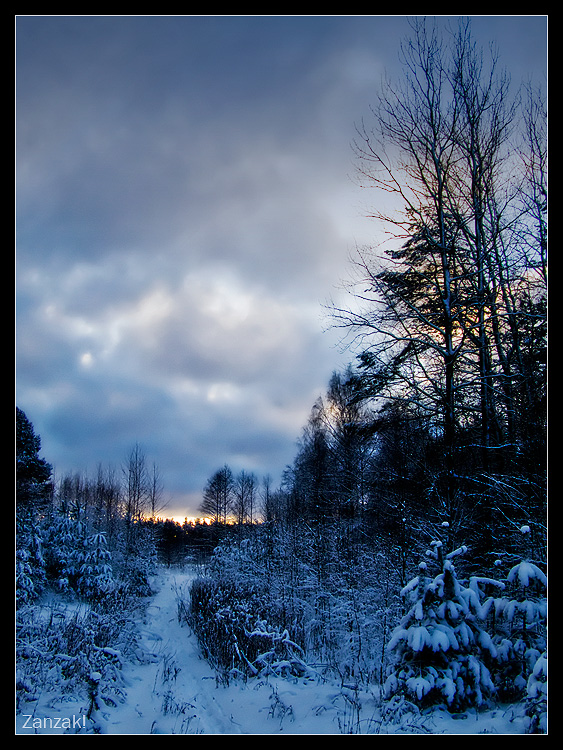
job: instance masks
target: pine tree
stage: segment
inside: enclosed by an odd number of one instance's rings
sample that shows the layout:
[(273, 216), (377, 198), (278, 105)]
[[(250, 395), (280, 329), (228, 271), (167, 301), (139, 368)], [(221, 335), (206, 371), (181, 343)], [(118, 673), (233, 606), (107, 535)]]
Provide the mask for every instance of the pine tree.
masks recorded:
[(392, 634), (387, 648), (395, 655), (395, 665), (385, 684), (387, 697), (398, 695), (423, 707), (444, 703), (450, 711), (457, 711), (469, 707), (485, 707), (494, 694), (495, 689), (487, 662), (496, 656), (496, 649), (486, 629), (478, 589), (472, 581), (467, 587), (458, 579), (453, 561), (458, 556), (467, 553), (465, 546), (444, 555), (442, 540), (435, 540), (426, 556), (439, 572), (431, 576), (428, 562), (422, 562), (419, 567), (419, 574), (405, 586), (401, 593), (410, 606), (406, 614)]
[(40, 511), (46, 507), (51, 497), (51, 477), (52, 467), (43, 459), (39, 457), (41, 442), (40, 437), (36, 435), (32, 424), (23, 411), (16, 407), (16, 598), (18, 603), (26, 603), (32, 601), (42, 590), (45, 584), (46, 577), (42, 535), (40, 524)]
[(526, 709), (526, 715), (528, 719), (527, 729), (527, 733), (534, 734), (547, 733), (547, 650), (537, 659), (527, 684)]
[(17, 529), (16, 564), (15, 568), (16, 578), (16, 600), (18, 604), (30, 603), (43, 591), (46, 581), (45, 561), (43, 550), (43, 541), (38, 523), (34, 520), (29, 524), (22, 524), (21, 519), (17, 518)]
[(96, 599), (110, 592), (113, 586), (113, 572), (111, 562), (111, 553), (107, 548), (106, 535), (102, 532), (95, 532), (87, 537), (79, 571), (79, 577), (78, 586), (81, 593), (87, 597)]
[(16, 407), (16, 498), (19, 509), (23, 507), (33, 509), (44, 504), (49, 500), (52, 488), (50, 483), (52, 468), (50, 464), (39, 456), (41, 445), (41, 438), (35, 434), (33, 425), (22, 410)]
[(84, 525), (81, 520), (58, 508), (51, 516), (45, 533), (46, 551), (48, 575), (57, 590), (70, 593), (76, 592), (82, 553), (84, 536)]

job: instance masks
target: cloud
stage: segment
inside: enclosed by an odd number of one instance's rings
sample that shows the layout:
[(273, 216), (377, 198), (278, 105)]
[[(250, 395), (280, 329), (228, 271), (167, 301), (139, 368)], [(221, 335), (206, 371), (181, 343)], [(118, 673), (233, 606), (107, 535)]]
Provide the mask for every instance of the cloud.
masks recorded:
[(349, 248), (371, 240), (373, 227), (361, 216), (363, 197), (351, 179), (354, 124), (369, 112), (383, 68), (393, 65), (406, 22), (403, 17), (25, 16), (17, 19), (17, 399), (42, 437), (44, 454), (60, 470), (93, 470), (98, 462), (120, 464), (136, 441), (159, 465), (169, 494), (194, 514), (206, 478), (223, 463), (278, 477), (294, 454), (295, 442), (313, 404), (333, 371), (349, 359), (335, 347), (336, 334), (327, 333), (323, 305), (346, 277)]
[(334, 364), (334, 351), (319, 334), (321, 326), (319, 304), (280, 287), (279, 294), (251, 275), (240, 276), (232, 266), (210, 263), (196, 267), (174, 280), (155, 274), (150, 262), (143, 273), (126, 272), (128, 265), (120, 255), (102, 265), (79, 263), (50, 276), (28, 273), (20, 282), (22, 307), (26, 298), (33, 300), (19, 326), (21, 331), (18, 346), (20, 389), (37, 414), (45, 413), (47, 442), (64, 467), (93, 470), (97, 462), (120, 463), (133, 441), (139, 441), (158, 462), (175, 492), (200, 490), (210, 472), (226, 461), (263, 474), (280, 472), (291, 459), (295, 440), (312, 403)]

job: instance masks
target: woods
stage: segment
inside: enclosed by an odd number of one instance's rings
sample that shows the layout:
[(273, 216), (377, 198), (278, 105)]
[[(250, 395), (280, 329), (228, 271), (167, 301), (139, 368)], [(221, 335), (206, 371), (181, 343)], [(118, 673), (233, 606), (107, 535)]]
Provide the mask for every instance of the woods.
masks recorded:
[(387, 231), (389, 248), (358, 249), (353, 290), (355, 306), (333, 310), (338, 324), (359, 344), (359, 379), (363, 396), (378, 405), (378, 411), (401, 410), (403, 418), (420, 427), (442, 451), (443, 462), (434, 469), (433, 503), (454, 529), (460, 514), (490, 531), (504, 525), (506, 493), (519, 498), (519, 513), (540, 511), (545, 483), (546, 378), (546, 135), (545, 104), (535, 91), (510, 92), (508, 77), (493, 52), (487, 57), (472, 41), (469, 22), (462, 22), (448, 44), (424, 18), (413, 23), (413, 36), (402, 48), (405, 77), (396, 87), (389, 83), (373, 110), (374, 128), (362, 124), (355, 147), (362, 184), (398, 201), (400, 209), (390, 216), (379, 211), (374, 214)]
[[(354, 146), (361, 183), (375, 191), (374, 203), (391, 201), (393, 212), (376, 209), (373, 216), (384, 228), (386, 243), (356, 251), (349, 308), (333, 307), (331, 313), (357, 357), (357, 365), (332, 376), (326, 394), (315, 403), (266, 525), (252, 534), (243, 552), (229, 552), (228, 563), (214, 560), (210, 581), (240, 581), (243, 610), (235, 608), (236, 593), (216, 599), (217, 610), (233, 613), (220, 642), (240, 643), (252, 628), (247, 618), (265, 616), (275, 627), (287, 627), (293, 639), (319, 662), (346, 680), (381, 680), (390, 692), (421, 705), (444, 702), (448, 707), (481, 706), (507, 696), (504, 669), (511, 670), (523, 701), (538, 658), (544, 660), (546, 533), (546, 157), (545, 104), (535, 89), (514, 93), (494, 51), (487, 55), (472, 41), (470, 24), (462, 21), (450, 37), (442, 37), (427, 19), (416, 19), (402, 50), (404, 80), (387, 84), (373, 109), (373, 127), (362, 122)], [(519, 608), (530, 608), (524, 622), (511, 619)], [(537, 729), (543, 721), (535, 707), (530, 722)], [(518, 573), (530, 564), (534, 572), (526, 582)], [(231, 666), (247, 669), (231, 650)], [(196, 614), (205, 641), (207, 629)]]
[[(195, 565), (199, 574), (180, 610), (223, 684), (271, 674), (299, 680), (333, 680), (350, 691), (375, 685), (390, 722), (437, 705), (452, 713), (501, 705), (519, 705), (530, 733), (546, 732), (547, 446), (547, 232), (546, 103), (538, 88), (514, 90), (493, 49), (487, 54), (475, 45), (468, 21), (443, 37), (426, 17), (412, 22), (412, 35), (401, 48), (404, 78), (387, 82), (372, 109), (372, 123), (361, 122), (353, 146), (360, 184), (373, 192), (373, 218), (384, 241), (356, 249), (349, 284), (350, 304), (330, 307), (332, 324), (341, 329), (353, 363), (330, 378), (325, 391), (313, 404), (279, 487), (247, 470), (234, 470), (217, 457), (218, 468), (202, 489), (201, 519), (182, 524), (165, 518), (162, 478), (136, 444), (118, 472), (101, 466), (96, 477), (66, 476), (55, 482), (30, 419), (18, 408), (16, 506), (17, 538), (16, 589), (21, 634), (19, 691), (22, 700), (34, 694), (31, 677), (39, 668), (31, 651), (29, 616), (34, 604), (49, 590), (91, 605), (99, 618), (151, 595), (150, 576), (157, 565)], [(91, 649), (105, 680), (107, 698), (119, 687), (110, 653)], [(114, 627), (96, 648), (109, 648), (117, 636)]]

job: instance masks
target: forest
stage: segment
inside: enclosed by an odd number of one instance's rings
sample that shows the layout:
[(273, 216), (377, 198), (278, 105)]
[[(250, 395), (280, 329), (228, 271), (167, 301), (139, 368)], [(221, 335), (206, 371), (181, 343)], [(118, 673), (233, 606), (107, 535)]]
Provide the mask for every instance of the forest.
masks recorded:
[[(404, 78), (386, 84), (372, 110), (373, 122), (359, 125), (353, 146), (360, 183), (375, 194), (373, 219), (384, 228), (385, 243), (356, 249), (351, 261), (350, 306), (331, 306), (330, 315), (355, 359), (344, 372), (335, 371), (310, 412), (279, 487), (249, 471), (235, 472), (218, 457), (218, 468), (202, 490), (201, 519), (180, 524), (165, 517), (161, 476), (136, 444), (118, 472), (101, 466), (96, 477), (66, 476), (55, 482), (51, 465), (40, 456), (41, 442), (28, 415), (17, 408), (16, 508), (17, 694), (22, 706), (54, 679), (91, 696), (91, 702), (116, 700), (118, 666), (112, 652), (119, 641), (126, 654), (136, 651), (127, 614), (151, 597), (150, 577), (157, 567), (192, 565), (197, 574), (180, 610), (222, 685), (274, 675), (288, 679), (334, 679), (344, 686), (377, 685), (389, 721), (439, 706), (452, 714), (499, 705), (520, 706), (529, 733), (547, 732), (547, 226), (546, 103), (540, 88), (529, 85), (515, 93), (496, 56), (478, 49), (465, 22), (445, 41), (423, 17), (402, 49)], [(90, 614), (81, 631), (43, 626), (34, 617), (36, 603), (53, 592), (74, 602), (88, 601)], [(103, 685), (92, 686), (91, 670), (103, 675)]]

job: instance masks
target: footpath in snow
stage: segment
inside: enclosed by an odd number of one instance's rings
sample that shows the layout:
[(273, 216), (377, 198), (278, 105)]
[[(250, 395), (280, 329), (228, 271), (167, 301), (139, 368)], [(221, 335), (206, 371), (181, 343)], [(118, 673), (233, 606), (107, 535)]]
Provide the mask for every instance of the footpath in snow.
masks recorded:
[(142, 647), (155, 658), (151, 664), (124, 666), (127, 697), (125, 704), (100, 712), (99, 721), (103, 732), (110, 734), (323, 734), (340, 734), (347, 721), (353, 721), (347, 699), (339, 686), (272, 678), (233, 682), (228, 686), (217, 684), (215, 671), (201, 655), (195, 635), (178, 618), (178, 596), (187, 601), (189, 586), (195, 574), (178, 571), (165, 571), (154, 582), (157, 592), (148, 607), (145, 622), (139, 625)]
[(145, 621), (139, 624), (139, 641), (144, 650), (154, 658), (150, 664), (124, 666), (127, 699), (125, 704), (104, 712), (104, 718), (99, 717), (103, 732), (111, 734), (141, 734), (234, 733), (236, 728), (215, 699), (216, 683), (214, 671), (200, 655), (196, 639), (186, 626), (178, 622), (178, 595), (186, 596), (193, 574), (167, 571), (152, 583), (158, 589), (147, 608)]
[[(217, 683), (215, 671), (201, 656), (196, 637), (178, 617), (178, 597), (187, 602), (189, 587), (195, 573), (181, 570), (162, 570), (152, 583), (156, 591), (149, 603), (144, 617), (138, 624), (137, 640), (148, 657), (141, 663), (125, 663), (123, 667), (124, 687), (123, 701), (114, 706), (101, 706), (95, 717), (100, 732), (104, 734), (363, 734), (475, 734), (479, 733), (520, 734), (523, 730), (520, 720), (512, 721), (515, 711), (500, 709), (480, 715), (470, 712), (456, 718), (439, 710), (423, 717), (409, 714), (397, 722), (382, 721), (379, 702), (371, 689), (360, 692), (334, 683), (266, 677), (245, 681), (235, 679), (227, 686)], [(79, 701), (63, 704), (47, 697), (32, 709), (35, 722), (42, 717), (79, 716), (86, 710)], [(16, 733), (61, 734), (66, 730), (51, 728), (30, 729), (29, 709), (16, 717)]]

